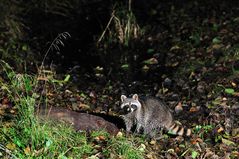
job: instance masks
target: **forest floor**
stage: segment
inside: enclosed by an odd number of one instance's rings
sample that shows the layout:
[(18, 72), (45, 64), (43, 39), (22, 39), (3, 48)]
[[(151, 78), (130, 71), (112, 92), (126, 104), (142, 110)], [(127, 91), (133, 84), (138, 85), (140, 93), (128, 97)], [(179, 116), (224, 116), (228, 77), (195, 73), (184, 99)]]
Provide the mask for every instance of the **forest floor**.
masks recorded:
[[(109, 121), (117, 125), (121, 129), (115, 141), (108, 133), (94, 133), (79, 144), (88, 143), (91, 148), (87, 151), (81, 151), (81, 158), (140, 158), (152, 159), (163, 158), (169, 159), (174, 158), (221, 158), (230, 159), (239, 158), (239, 51), (239, 20), (238, 7), (227, 6), (223, 3), (217, 8), (212, 5), (207, 6), (195, 3), (183, 7), (169, 4), (165, 6), (158, 5), (151, 9), (150, 32), (146, 32), (141, 42), (147, 44), (141, 47), (147, 47), (143, 49), (147, 55), (142, 57), (138, 67), (138, 74), (131, 81), (126, 83), (116, 78), (109, 78), (107, 74), (101, 72), (100, 67), (96, 67), (94, 72), (89, 72), (82, 74), (76, 70), (70, 71), (66, 74), (55, 74), (54, 70), (45, 70), (37, 75), (37, 90), (32, 88), (19, 86), (20, 95), (34, 96), (39, 93), (49, 107), (53, 106), (62, 107), (79, 112), (87, 112), (103, 116)], [(145, 139), (144, 135), (132, 134), (126, 135), (122, 121), (118, 114), (121, 94), (131, 95), (135, 93), (146, 96), (156, 96), (165, 102), (174, 112), (174, 118), (184, 126), (192, 129), (192, 136), (188, 138), (170, 135), (165, 133), (159, 141)], [(13, 101), (10, 89), (13, 81), (20, 78), (19, 74), (13, 77), (10, 73), (6, 73), (6, 66), (0, 70), (2, 75), (1, 80), (0, 103), (1, 129), (5, 134), (11, 132), (8, 128), (15, 124), (8, 122), (20, 112), (15, 107), (18, 101)], [(5, 146), (0, 140), (0, 157), (18, 151), (26, 155), (37, 156), (41, 152), (49, 152), (49, 150), (31, 146), (35, 142), (20, 144), (19, 138), (0, 135), (0, 139), (5, 142)], [(122, 148), (133, 150), (128, 152), (135, 155), (124, 155), (125, 151), (116, 146), (123, 142), (130, 143)], [(23, 81), (26, 87), (31, 85), (31, 78)], [(52, 140), (47, 140), (43, 145), (50, 147)], [(119, 74), (123, 80), (125, 73), (123, 69)], [(163, 54), (163, 64), (161, 60), (159, 54)], [(64, 154), (62, 158), (67, 156), (68, 151)], [(69, 148), (72, 154), (74, 149)], [(1, 151), (4, 149), (9, 151)], [(25, 131), (18, 131), (24, 133)]]

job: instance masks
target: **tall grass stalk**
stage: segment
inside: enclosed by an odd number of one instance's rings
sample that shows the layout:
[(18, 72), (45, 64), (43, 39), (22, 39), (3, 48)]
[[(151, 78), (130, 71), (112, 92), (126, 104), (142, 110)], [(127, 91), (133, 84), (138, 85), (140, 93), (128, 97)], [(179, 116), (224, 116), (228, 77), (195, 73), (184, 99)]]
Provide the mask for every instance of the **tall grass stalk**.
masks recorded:
[[(136, 39), (140, 37), (143, 31), (140, 28), (137, 22), (134, 14), (131, 7), (132, 0), (129, 0), (128, 3), (128, 7), (121, 6), (116, 4), (112, 11), (111, 17), (105, 28), (97, 42), (98, 45), (103, 39), (104, 38), (110, 41), (116, 41), (123, 45), (128, 46), (131, 40)], [(107, 31), (109, 34), (106, 36)]]

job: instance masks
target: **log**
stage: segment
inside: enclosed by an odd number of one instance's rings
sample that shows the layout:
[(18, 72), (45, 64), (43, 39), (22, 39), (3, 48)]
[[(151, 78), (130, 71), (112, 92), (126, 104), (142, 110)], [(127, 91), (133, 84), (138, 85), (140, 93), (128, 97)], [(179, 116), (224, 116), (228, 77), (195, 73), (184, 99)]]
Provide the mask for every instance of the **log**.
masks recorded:
[(37, 114), (40, 118), (47, 119), (52, 119), (56, 121), (63, 121), (73, 126), (76, 131), (84, 131), (88, 132), (98, 130), (104, 130), (113, 135), (116, 135), (119, 131), (118, 127), (114, 124), (110, 122), (105, 120), (104, 118), (86, 113), (81, 113), (69, 110), (65, 108), (55, 107), (51, 107), (47, 109), (45, 108), (40, 108), (37, 113)]

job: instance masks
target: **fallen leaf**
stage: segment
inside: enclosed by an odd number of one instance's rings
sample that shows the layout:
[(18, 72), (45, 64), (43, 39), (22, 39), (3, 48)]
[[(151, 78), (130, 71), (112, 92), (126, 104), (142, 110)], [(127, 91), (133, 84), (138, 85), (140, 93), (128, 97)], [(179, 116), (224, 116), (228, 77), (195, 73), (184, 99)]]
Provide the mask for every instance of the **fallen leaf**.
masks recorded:
[(28, 146), (24, 149), (24, 153), (27, 155), (29, 155), (31, 150), (30, 151), (30, 147)]
[(79, 108), (85, 110), (89, 110), (90, 108), (90, 106), (82, 103), (80, 103), (79, 106)]
[(178, 60), (177, 62), (175, 62), (170, 66), (175, 67), (179, 65), (179, 64)]
[(105, 136), (101, 135), (99, 136), (99, 140), (104, 141), (106, 139)]
[(149, 153), (151, 154), (148, 154), (146, 155), (147, 159), (153, 159), (153, 154)]
[(219, 133), (225, 130), (221, 127), (216, 131)]
[(236, 92), (232, 95), (239, 97), (239, 92)]
[(6, 146), (7, 149), (11, 150), (15, 150), (16, 149), (16, 145), (13, 143), (8, 143)]
[(193, 139), (195, 140), (191, 140), (191, 144), (195, 145), (197, 142), (197, 140)]
[(15, 114), (16, 112), (16, 111), (12, 109), (11, 108), (10, 113)]
[(223, 143), (229, 146), (231, 145), (235, 146), (236, 144), (233, 142), (227, 139), (223, 138), (222, 139), (222, 143)]
[(138, 151), (144, 152), (146, 148), (147, 147), (143, 144), (141, 144), (138, 149), (140, 150)]
[(105, 136), (101, 135), (96, 137), (95, 136), (95, 140), (99, 142), (100, 141), (105, 141)]
[(158, 64), (158, 60), (155, 58), (151, 58), (147, 60), (146, 60), (142, 63), (147, 64), (153, 65), (154, 64)]
[(212, 48), (215, 49), (219, 49), (223, 47), (223, 45), (219, 44), (213, 44)]
[(234, 89), (230, 88), (226, 88), (224, 91), (226, 92), (224, 93), (230, 94), (234, 94), (235, 93)]
[(122, 137), (123, 135), (123, 133), (119, 131), (116, 136), (118, 138)]
[(236, 157), (239, 158), (239, 152), (238, 151), (234, 151), (233, 150), (232, 155), (235, 156), (236, 159)]
[(221, 43), (221, 39), (218, 38), (218, 37), (214, 37), (216, 38), (213, 38), (212, 42), (214, 43), (212, 44), (220, 44)]
[(198, 152), (196, 151), (192, 151), (191, 157), (194, 159), (198, 156)]
[(235, 82), (231, 82), (231, 85), (234, 87), (238, 86), (237, 85)]
[(198, 112), (198, 108), (194, 106), (192, 107), (191, 107), (189, 111), (192, 112)]
[(196, 141), (200, 143), (203, 143), (203, 140), (201, 138), (197, 138)]
[(175, 112), (178, 113), (182, 111), (183, 111), (182, 103), (180, 101), (175, 108)]
[(150, 143), (151, 145), (155, 145), (156, 144), (156, 140), (151, 140)]
[(225, 97), (222, 98), (223, 101), (227, 101), (227, 98)]
[(172, 47), (171, 46), (170, 51), (181, 49), (180, 48), (178, 45), (176, 45)]
[(145, 71), (149, 70), (149, 67), (146, 65), (145, 65), (141, 68)]

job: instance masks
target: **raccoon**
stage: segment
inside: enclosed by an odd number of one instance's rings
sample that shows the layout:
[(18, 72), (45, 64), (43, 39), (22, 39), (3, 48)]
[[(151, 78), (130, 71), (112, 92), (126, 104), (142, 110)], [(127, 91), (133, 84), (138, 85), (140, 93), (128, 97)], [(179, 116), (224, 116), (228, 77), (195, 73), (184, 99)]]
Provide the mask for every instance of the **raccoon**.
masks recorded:
[(182, 136), (184, 135), (189, 136), (191, 135), (191, 129), (186, 129), (176, 123), (175, 122), (169, 108), (161, 101), (157, 99), (152, 97), (148, 97), (144, 99), (139, 99), (138, 94), (133, 94), (132, 98), (128, 98), (124, 95), (121, 95), (121, 107), (120, 105), (122, 112), (123, 112), (121, 116), (123, 119), (125, 123), (127, 132), (131, 130), (134, 125), (136, 125), (136, 132), (139, 133), (142, 128), (144, 133), (145, 134), (152, 138), (153, 137), (157, 134), (160, 130), (165, 129), (172, 132), (174, 134), (176, 134)]

